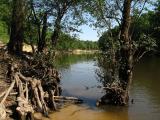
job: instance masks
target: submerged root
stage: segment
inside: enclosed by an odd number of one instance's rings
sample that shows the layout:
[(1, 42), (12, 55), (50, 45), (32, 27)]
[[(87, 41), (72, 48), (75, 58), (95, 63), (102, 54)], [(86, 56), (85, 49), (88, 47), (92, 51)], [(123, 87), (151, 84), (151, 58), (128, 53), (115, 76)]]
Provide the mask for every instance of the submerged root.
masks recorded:
[(113, 84), (112, 85), (108, 87), (104, 87), (105, 91), (106, 91), (105, 95), (98, 100), (96, 104), (98, 106), (106, 104), (114, 105), (118, 105), (122, 106), (127, 104), (128, 100), (128, 94), (126, 97), (126, 92), (120, 85), (116, 84), (117, 85)]

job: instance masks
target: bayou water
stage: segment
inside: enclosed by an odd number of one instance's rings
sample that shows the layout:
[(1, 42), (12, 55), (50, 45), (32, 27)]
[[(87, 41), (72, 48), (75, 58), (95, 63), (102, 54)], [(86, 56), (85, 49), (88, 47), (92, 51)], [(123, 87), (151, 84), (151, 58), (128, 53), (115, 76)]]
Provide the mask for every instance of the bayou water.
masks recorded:
[(58, 68), (61, 74), (62, 78), (61, 83), (63, 90), (62, 95), (69, 96), (73, 96), (78, 97), (84, 100), (84, 103), (79, 105), (66, 105), (58, 111), (50, 115), (50, 120), (160, 120), (160, 58), (155, 57), (145, 58), (140, 61), (136, 66), (134, 72), (134, 78), (131, 89), (130, 94), (130, 98), (134, 100), (134, 103), (129, 102), (129, 106), (121, 107), (112, 106), (108, 105), (100, 107), (96, 107), (96, 100), (103, 96), (104, 94), (103, 90), (97, 86), (102, 86), (102, 84), (97, 77), (96, 70), (98, 69), (96, 55), (65, 55), (58, 58), (56, 62)]

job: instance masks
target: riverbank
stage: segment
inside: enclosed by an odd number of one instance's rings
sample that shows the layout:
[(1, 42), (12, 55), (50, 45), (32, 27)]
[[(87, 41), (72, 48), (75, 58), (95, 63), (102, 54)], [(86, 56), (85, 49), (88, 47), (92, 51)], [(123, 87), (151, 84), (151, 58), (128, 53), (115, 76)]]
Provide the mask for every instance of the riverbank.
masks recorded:
[[(59, 97), (61, 88), (59, 84), (60, 80), (59, 76), (58, 71), (51, 66), (47, 63), (45, 63), (49, 61), (41, 62), (41, 57), (38, 58), (40, 59), (34, 58), (30, 59), (24, 56), (26, 55), (24, 54), (21, 56), (10, 55), (2, 46), (0, 49), (0, 68), (1, 66), (0, 75), (0, 120), (7, 120), (14, 119), (19, 120), (17, 119), (24, 120), (28, 119), (33, 120), (34, 118), (35, 112), (41, 112), (44, 116), (48, 116), (49, 111), (53, 111), (58, 109), (57, 104), (54, 99), (49, 98), (56, 97), (54, 96)], [(51, 82), (47, 83), (49, 82), (43, 82), (47, 80)], [(54, 103), (54, 105), (52, 104), (50, 103)], [(41, 77), (43, 76), (44, 78)]]
[[(39, 120), (42, 119), (43, 115), (48, 117), (49, 112), (51, 112), (59, 110), (62, 103), (63, 101), (63, 105), (65, 102), (74, 103), (82, 103), (83, 101), (75, 97), (65, 96), (61, 96), (60, 76), (59, 75), (58, 71), (55, 69), (53, 65), (49, 63), (49, 59), (47, 57), (40, 54), (36, 54), (33, 58), (32, 56), (28, 57), (24, 54), (21, 56), (10, 55), (4, 48), (5, 45), (2, 45), (2, 47), (0, 47), (0, 68), (1, 66), (0, 75), (0, 120), (9, 120), (11, 115), (15, 120), (24, 118), (27, 119), (28, 117), (32, 120), (35, 115)], [(40, 112), (40, 114), (35, 114), (36, 112)]]
[[(73, 50), (56, 50), (56, 54), (60, 54), (62, 53), (66, 54), (64, 53), (69, 54), (76, 54), (74, 55), (83, 54), (93, 54), (101, 52), (98, 50), (85, 50), (79, 49), (75, 49)], [(32, 52), (32, 49), (30, 45), (24, 44), (23, 49), (23, 51), (30, 52)], [(36, 50), (36, 46), (34, 46), (35, 48)]]
[(64, 51), (65, 50), (61, 51), (56, 51), (56, 54), (62, 54), (60, 53), (69, 54), (73, 54), (77, 55), (84, 54), (93, 54), (101, 52), (98, 50), (87, 50), (75, 49), (76, 50), (72, 50)]

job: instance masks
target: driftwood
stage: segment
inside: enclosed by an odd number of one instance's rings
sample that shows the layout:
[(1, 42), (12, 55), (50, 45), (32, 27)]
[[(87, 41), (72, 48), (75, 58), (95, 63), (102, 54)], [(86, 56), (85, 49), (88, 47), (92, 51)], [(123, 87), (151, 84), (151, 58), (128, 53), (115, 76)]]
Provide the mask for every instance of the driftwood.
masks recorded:
[[(68, 102), (79, 103), (83, 103), (83, 100), (76, 97), (60, 96), (57, 96), (53, 95), (54, 92), (52, 92), (52, 96), (53, 101), (58, 102)], [(48, 98), (46, 99), (50, 98), (50, 95), (46, 93), (45, 96), (45, 98)]]
[(72, 97), (60, 96), (53, 96), (54, 100), (57, 101), (70, 102), (79, 103), (83, 103), (83, 100), (80, 99), (76, 97)]

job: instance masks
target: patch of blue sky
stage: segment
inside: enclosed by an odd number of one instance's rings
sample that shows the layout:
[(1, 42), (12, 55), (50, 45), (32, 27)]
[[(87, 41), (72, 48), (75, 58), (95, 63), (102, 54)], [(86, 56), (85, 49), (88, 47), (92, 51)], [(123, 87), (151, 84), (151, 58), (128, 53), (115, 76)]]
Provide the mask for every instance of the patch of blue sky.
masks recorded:
[(95, 30), (88, 25), (83, 25), (79, 28), (81, 28), (81, 33), (78, 34), (80, 40), (82, 40), (87, 41), (85, 40), (94, 41), (98, 41), (99, 37), (97, 31), (98, 30)]

